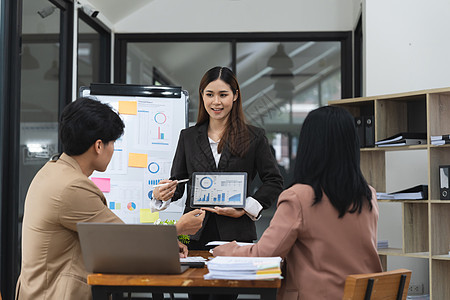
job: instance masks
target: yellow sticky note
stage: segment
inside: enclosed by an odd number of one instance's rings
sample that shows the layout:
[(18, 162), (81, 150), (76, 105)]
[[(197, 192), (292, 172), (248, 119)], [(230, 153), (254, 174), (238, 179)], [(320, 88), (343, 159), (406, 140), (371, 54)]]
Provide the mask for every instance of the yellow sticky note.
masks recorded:
[(119, 101), (119, 114), (137, 115), (137, 102), (135, 101)]
[(151, 210), (149, 209), (140, 209), (140, 222), (143, 223), (153, 223), (157, 220), (159, 219), (159, 212), (157, 212), (151, 213)]
[(146, 168), (147, 166), (147, 154), (133, 153), (129, 153), (128, 164), (129, 167), (131, 167)]

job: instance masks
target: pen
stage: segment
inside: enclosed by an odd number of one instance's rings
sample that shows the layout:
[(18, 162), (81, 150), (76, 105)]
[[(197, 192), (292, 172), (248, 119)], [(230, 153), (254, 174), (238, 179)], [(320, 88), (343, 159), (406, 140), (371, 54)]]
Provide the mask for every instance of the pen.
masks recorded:
[[(156, 185), (153, 185), (153, 188), (160, 187), (167, 185), (172, 182), (168, 182), (170, 183), (164, 183)], [(180, 179), (182, 180), (177, 180), (179, 185), (180, 182), (181, 183), (183, 183), (189, 181), (189, 179)]]

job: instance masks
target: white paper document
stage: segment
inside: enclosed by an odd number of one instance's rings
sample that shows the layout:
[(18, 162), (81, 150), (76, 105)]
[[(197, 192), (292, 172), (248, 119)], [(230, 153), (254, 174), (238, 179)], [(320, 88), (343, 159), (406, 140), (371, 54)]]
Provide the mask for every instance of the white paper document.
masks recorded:
[(191, 262), (206, 262), (204, 261), (208, 260), (203, 257), (199, 256), (194, 256), (196, 257), (192, 257), (180, 258), (180, 262), (182, 263)]
[[(230, 242), (226, 241), (212, 241), (208, 243), (207, 242), (206, 246), (219, 246)], [(252, 245), (255, 243), (239, 242), (235, 242), (240, 246)]]

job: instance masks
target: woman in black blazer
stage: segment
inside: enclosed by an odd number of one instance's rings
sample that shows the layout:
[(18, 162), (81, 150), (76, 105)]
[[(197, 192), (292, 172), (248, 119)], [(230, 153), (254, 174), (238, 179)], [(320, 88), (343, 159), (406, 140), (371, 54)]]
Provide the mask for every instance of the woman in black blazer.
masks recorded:
[[(275, 201), (282, 190), (283, 182), (275, 158), (272, 153), (267, 139), (262, 129), (246, 124), (242, 106), (241, 96), (237, 79), (231, 70), (225, 67), (215, 67), (206, 72), (201, 81), (199, 89), (200, 98), (198, 118), (196, 125), (181, 131), (171, 171), (171, 180), (165, 180), (160, 183), (170, 183), (154, 190), (154, 199), (162, 205), (158, 209), (164, 209), (171, 201), (175, 201), (181, 198), (184, 192), (184, 184), (177, 185), (177, 179), (191, 178), (193, 172), (247, 172), (247, 192), (246, 207), (242, 209), (227, 207), (204, 208), (207, 212), (201, 229), (192, 238), (188, 248), (197, 250), (206, 249), (205, 244), (212, 240), (253, 242), (257, 237), (254, 221), (258, 219), (262, 210), (268, 208)], [(263, 184), (253, 195), (249, 195), (249, 188), (257, 173)], [(185, 213), (191, 210), (189, 199), (186, 203)], [(188, 184), (187, 195), (191, 195), (191, 184)]]

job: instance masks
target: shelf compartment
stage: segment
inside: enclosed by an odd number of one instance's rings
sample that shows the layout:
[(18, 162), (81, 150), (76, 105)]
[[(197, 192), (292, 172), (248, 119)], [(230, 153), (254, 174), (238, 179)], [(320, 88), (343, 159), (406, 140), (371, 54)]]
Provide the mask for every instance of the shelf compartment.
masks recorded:
[(431, 275), (433, 279), (431, 282), (432, 286), (432, 300), (437, 300), (450, 299), (450, 284), (448, 284), (448, 280), (450, 277), (450, 261), (437, 260), (433, 259), (431, 266)]
[(429, 251), (429, 241), (428, 218), (428, 203), (405, 203), (404, 201), (402, 210), (403, 214), (403, 224), (404, 228), (403, 243), (403, 247), (405, 254), (409, 254), (427, 252)]
[(330, 101), (329, 104), (330, 105), (338, 106), (343, 107), (349, 111), (354, 117), (367, 116), (374, 115), (374, 99), (366, 98), (360, 98), (363, 100), (356, 101), (352, 100), (348, 101), (344, 99), (345, 100)]
[(450, 111), (450, 93), (432, 93), (428, 94), (428, 117), (430, 121), (430, 135), (441, 135), (450, 134), (450, 117), (449, 119)]
[(386, 185), (385, 160), (385, 156), (384, 152), (371, 151), (371, 152), (368, 151), (360, 153), (360, 167), (363, 174), (368, 184), (372, 186), (377, 191), (386, 191), (385, 183)]
[(450, 249), (450, 205), (446, 204), (439, 204), (431, 203), (431, 215), (434, 217), (431, 219), (432, 255), (446, 255), (449, 253)]
[(403, 132), (427, 132), (426, 99), (426, 95), (412, 95), (414, 96), (409, 96), (394, 98), (383, 100), (377, 100), (375, 106), (375, 137), (376, 141), (384, 139)]

